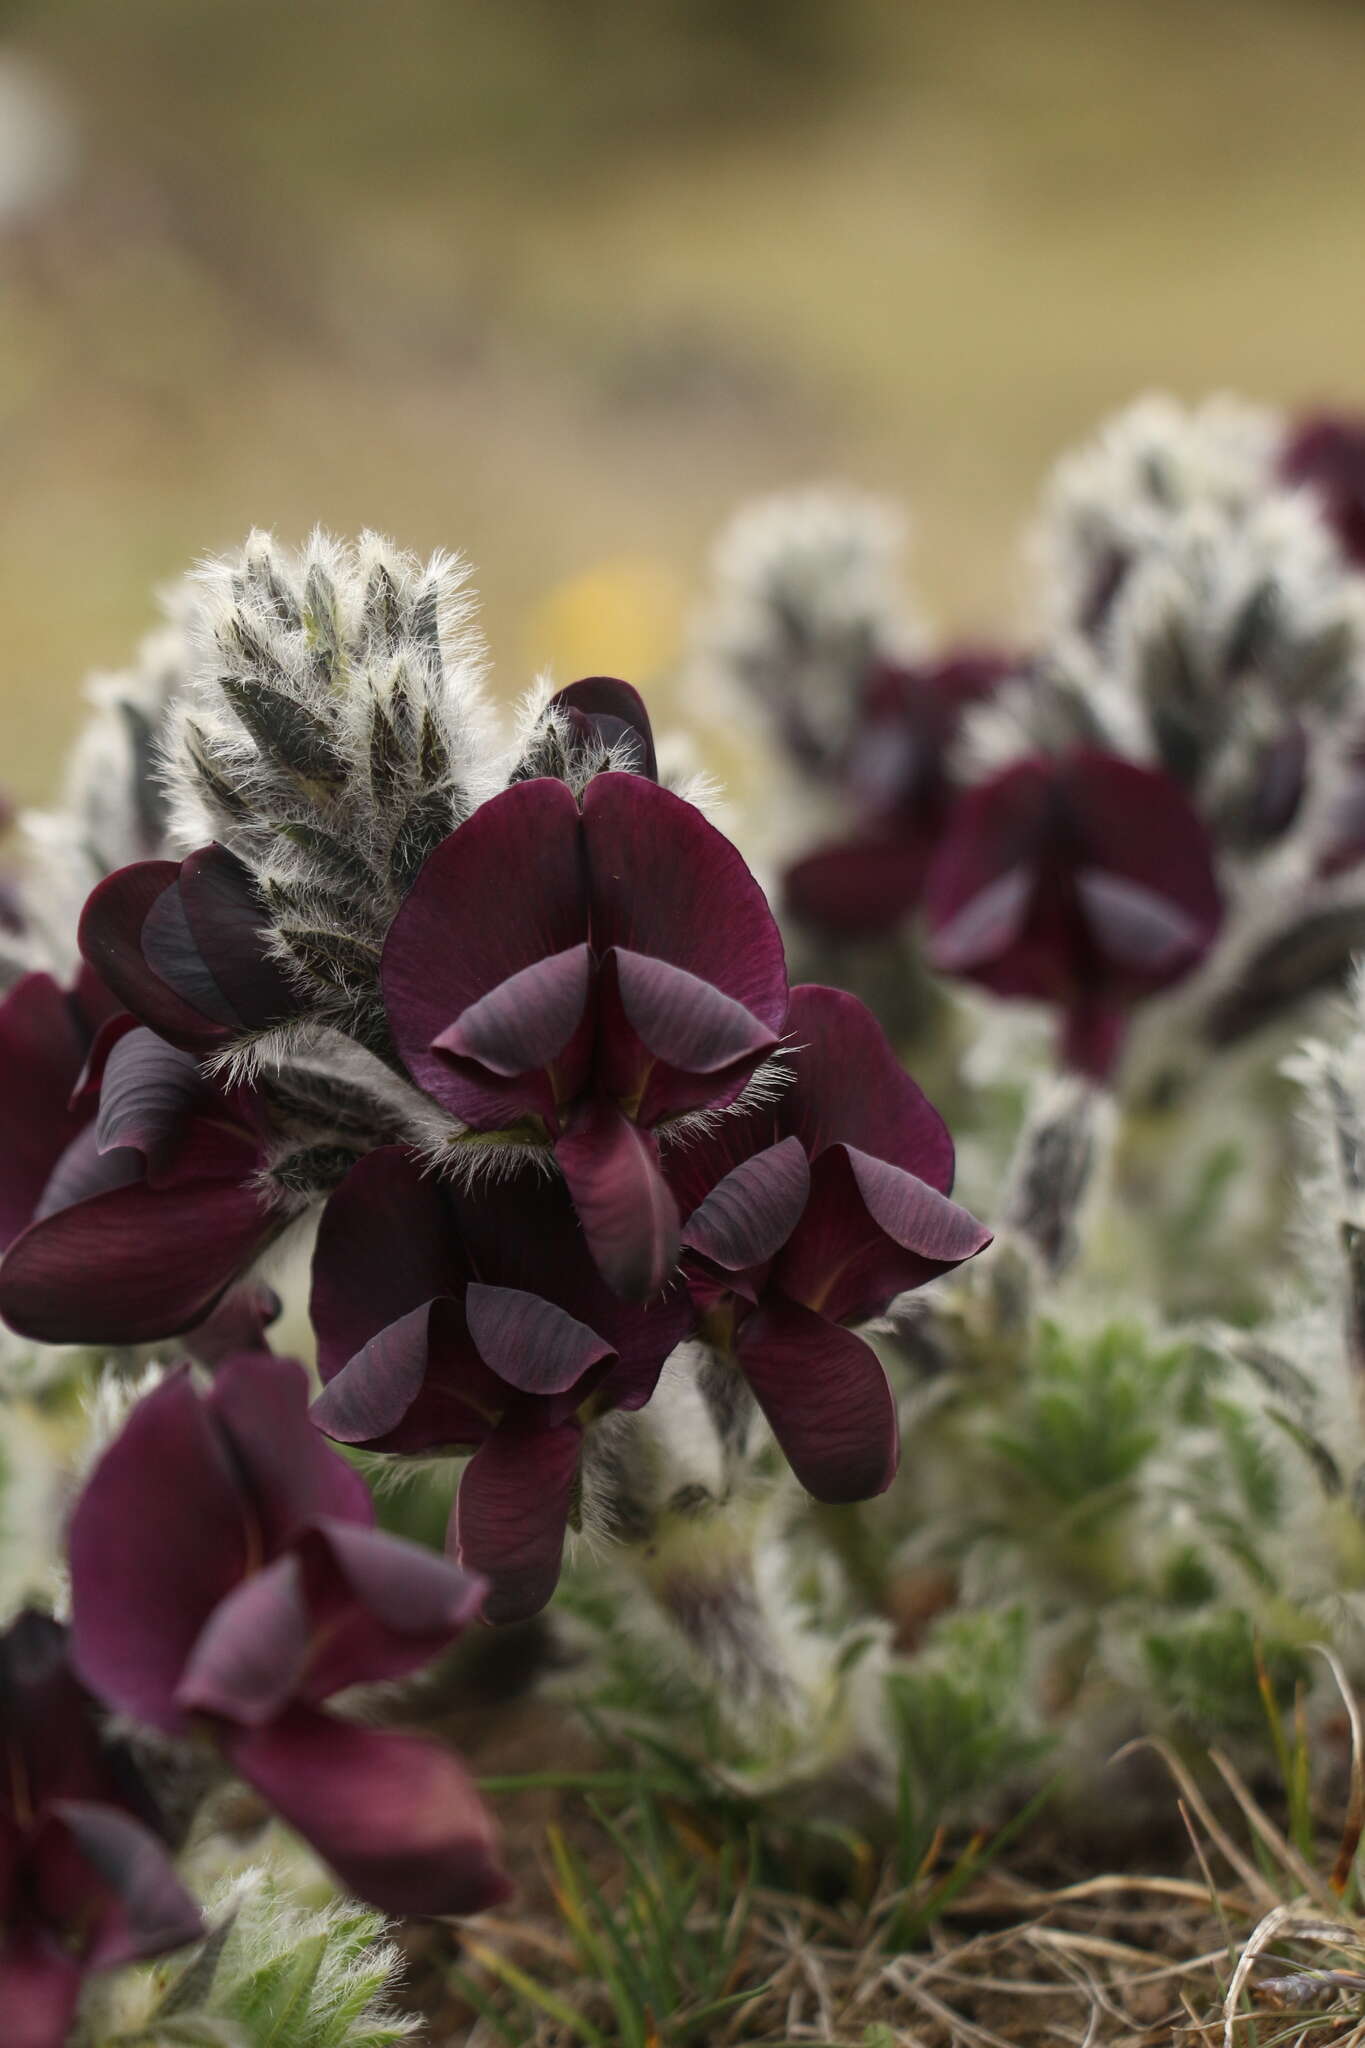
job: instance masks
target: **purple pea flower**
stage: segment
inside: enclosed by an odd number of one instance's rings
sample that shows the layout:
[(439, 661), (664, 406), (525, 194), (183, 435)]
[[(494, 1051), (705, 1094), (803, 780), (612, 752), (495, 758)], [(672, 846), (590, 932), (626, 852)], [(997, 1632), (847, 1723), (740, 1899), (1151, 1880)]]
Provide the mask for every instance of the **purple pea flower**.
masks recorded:
[(655, 1127), (685, 1113), (731, 1105), (783, 1033), (788, 989), (781, 941), (761, 891), (734, 847), (689, 804), (637, 773), (607, 772), (591, 779), (579, 804), (565, 783), (542, 776), (515, 785), (486, 803), (431, 854), (390, 929), (381, 963), (384, 998), (394, 1043), (417, 1084), (475, 1131), (516, 1129), (550, 1138), (597, 1266), (620, 1294), (641, 1300), (661, 1289), (677, 1261), (679, 1217), (659, 1161)]
[(976, 980), (999, 996), (1039, 999), (1063, 1009), (1063, 1054), (1070, 1065), (1099, 1079), (1107, 1076), (1120, 1049), (1128, 1006), (1176, 982), (1200, 962), (1218, 933), (1222, 911), (1208, 833), (1184, 793), (1167, 774), (1086, 747), (1060, 757), (1032, 757), (1007, 768), (961, 797), (926, 880), (923, 904), (931, 965)]
[(91, 969), (84, 966), (72, 990), (65, 990), (46, 971), (25, 974), (0, 1002), (0, 1250), (6, 1247), (33, 1221), (60, 1160), (93, 1118), (93, 1103), (80, 1087), (99, 1035), (121, 1008)]
[(856, 722), (840, 767), (840, 778), (860, 820), (852, 834), (816, 849), (789, 869), (784, 880), (787, 909), (800, 921), (837, 938), (874, 936), (893, 930), (915, 909), (936, 843), (944, 830), (955, 794), (948, 772), (948, 755), (968, 707), (985, 699), (1021, 666), (1016, 658), (994, 651), (967, 648), (921, 667), (878, 666), (864, 684)]
[(463, 1913), (482, 1909), (508, 1895), (495, 1859), (491, 1822), (462, 1766), (443, 1747), (408, 1733), (359, 1725), (327, 1711), (324, 1703), (346, 1687), (402, 1677), (428, 1663), (456, 1639), (478, 1608), (482, 1583), (439, 1556), (376, 1530), (365, 1481), (315, 1431), (308, 1417), (306, 1375), (294, 1361), (247, 1353), (224, 1363), (207, 1392), (180, 1370), (141, 1402), (94, 1470), (75, 1508), (70, 1533), (73, 1662), (83, 1681), (108, 1705), (172, 1737), (207, 1729), (230, 1764), (318, 1851), (348, 1888), (390, 1914)]
[(669, 1153), (670, 1174), (683, 1212), (684, 1271), (704, 1334), (744, 1375), (799, 1480), (817, 1498), (835, 1503), (869, 1498), (888, 1487), (898, 1464), (898, 1434), (895, 1401), (877, 1356), (847, 1325), (874, 1319), (900, 1295), (972, 1257), (990, 1242), (990, 1233), (949, 1197), (954, 1168), (953, 1144), (940, 1117), (899, 1064), (878, 1022), (857, 998), (831, 988), (804, 986), (792, 990), (789, 1016), (795, 1051), (795, 1081), (772, 1106), (723, 1121), (695, 1143)]
[(1316, 493), (1324, 514), (1348, 559), (1358, 567), (1365, 566), (1365, 418), (1324, 413), (1306, 417), (1295, 426), (1282, 448), (1279, 461), (1280, 474), (1287, 482), (1306, 486)]
[(658, 768), (651, 722), (643, 700), (634, 686), (613, 677), (597, 676), (582, 679), (555, 692), (549, 705), (558, 712), (568, 732), (580, 747), (592, 746), (612, 751), (629, 770), (657, 782)]
[(248, 1034), (290, 1019), (300, 1004), (283, 970), (265, 951), (270, 924), (243, 863), (214, 842), (178, 863), (158, 859), (131, 864), (106, 877), (91, 893), (81, 916), (79, 940), (83, 955), (126, 1008), (170, 1044), (203, 1057)]
[[(250, 1088), (224, 1088), (203, 1076), (192, 1053), (168, 1044), (126, 1014), (108, 1020), (82, 1069), (76, 1062), (80, 1034), (64, 1016), (62, 993), (44, 976), (29, 976), (0, 1008), (0, 1119), (0, 1132), (15, 1134), (15, 1154), (0, 1170), (7, 1230), (17, 1229), (0, 1264), (0, 1315), (19, 1333), (47, 1343), (137, 1344), (203, 1326), (220, 1308), (237, 1334), (263, 1329), (274, 1309), (267, 1291), (247, 1290), (227, 1299), (241, 1273), (279, 1230), (281, 1219), (255, 1183), (264, 1160), (265, 1131), (259, 1106)], [(210, 1329), (196, 1347), (206, 1358), (216, 1350)]]
[(327, 1204), (315, 1254), (312, 1312), (325, 1388), (312, 1413), (318, 1426), (341, 1441), (406, 1453), (458, 1448), (475, 1450), (462, 1476), (450, 1531), (451, 1550), (491, 1582), (484, 1616), (493, 1622), (521, 1618), (544, 1606), (557, 1582), (585, 1423), (609, 1408), (639, 1408), (651, 1397), (665, 1358), (692, 1326), (691, 1309), (680, 1287), (643, 1306), (625, 1302), (596, 1273), (564, 1183), (548, 1176), (486, 1181), (471, 1191), (440, 1182), (403, 1148), (387, 1146), (360, 1160)]
[(103, 1738), (93, 1702), (69, 1668), (66, 1631), (48, 1616), (25, 1611), (0, 1636), (0, 1960), (0, 2011), (6, 2048), (64, 2048), (86, 1974), (167, 1953), (201, 1937), (200, 1911), (179, 1880), (157, 1831), (155, 1811), (127, 1753)]

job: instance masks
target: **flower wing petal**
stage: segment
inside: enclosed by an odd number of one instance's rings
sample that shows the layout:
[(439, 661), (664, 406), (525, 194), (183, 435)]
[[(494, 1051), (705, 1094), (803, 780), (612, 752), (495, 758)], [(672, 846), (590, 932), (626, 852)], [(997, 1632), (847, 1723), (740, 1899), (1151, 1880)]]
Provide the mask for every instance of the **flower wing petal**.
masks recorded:
[(227, 1746), (231, 1764), (333, 1868), (345, 1888), (391, 1916), (475, 1913), (505, 1900), (511, 1890), (497, 1863), (494, 1827), (471, 1779), (454, 1756), (438, 1744), (405, 1732), (362, 1727), (302, 1706), (261, 1729), (234, 1735)]
[(596, 1332), (553, 1303), (525, 1290), (472, 1282), (465, 1293), (465, 1313), (469, 1330), (483, 1360), (507, 1383), (524, 1393), (542, 1396), (560, 1394), (575, 1386), (592, 1368), (614, 1357), (613, 1347)]
[(307, 1665), (311, 1644), (311, 1633), (298, 1558), (288, 1553), (244, 1578), (212, 1611), (192, 1649), (176, 1691), (176, 1704), (185, 1715), (203, 1714), (241, 1726), (260, 1727), (277, 1717), (295, 1695)]
[(833, 1144), (844, 1143), (890, 1161), (947, 1193), (953, 1184), (954, 1149), (944, 1121), (901, 1065), (880, 1024), (861, 1001), (843, 991), (806, 984), (793, 990), (789, 1020), (795, 1078), (775, 1107), (780, 1128), (800, 1137), (811, 1159)]
[(585, 942), (534, 962), (495, 986), (466, 1009), (432, 1041), (435, 1051), (474, 1061), (499, 1077), (511, 1078), (548, 1066), (565, 1050), (583, 1018), (591, 983), (591, 955)]
[(0, 1266), (0, 1312), (15, 1331), (49, 1343), (138, 1344), (182, 1333), (204, 1317), (272, 1237), (276, 1223), (251, 1187), (226, 1180), (202, 1180), (162, 1190), (141, 1182), (113, 1188), (40, 1219), (13, 1243)]
[(107, 1969), (165, 1954), (201, 1938), (204, 1931), (201, 1911), (177, 1875), (168, 1853), (148, 1828), (117, 1808), (92, 1802), (61, 1801), (52, 1810), (106, 1894), (106, 1909), (101, 1913), (85, 1960), (88, 1968)]
[(788, 1241), (805, 1208), (810, 1189), (810, 1166), (801, 1140), (793, 1135), (735, 1165), (711, 1190), (685, 1222), (681, 1243), (729, 1271), (742, 1271), (774, 1257)]
[(895, 1402), (883, 1369), (874, 1352), (861, 1339), (798, 1304), (773, 1295), (747, 1318), (740, 1331), (737, 1360), (797, 1478), (816, 1498), (831, 1503), (868, 1499), (887, 1489), (898, 1464), (899, 1440)]

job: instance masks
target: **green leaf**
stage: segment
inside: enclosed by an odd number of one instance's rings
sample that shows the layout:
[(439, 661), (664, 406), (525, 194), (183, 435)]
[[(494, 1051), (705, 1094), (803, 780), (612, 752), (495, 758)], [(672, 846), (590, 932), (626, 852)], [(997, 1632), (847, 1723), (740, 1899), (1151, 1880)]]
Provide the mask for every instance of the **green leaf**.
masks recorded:
[(236, 1913), (230, 1913), (209, 1934), (194, 1955), (172, 1981), (156, 2010), (156, 2018), (163, 2019), (185, 2012), (208, 2001), (224, 1950), (236, 1924)]
[(576, 2012), (568, 2003), (505, 1957), (479, 1943), (467, 1941), (467, 1951), (477, 1962), (535, 2009), (553, 2019), (568, 2030), (572, 2038), (587, 2044), (587, 2048), (613, 2048), (607, 2037), (580, 2013)]
[(258, 2036), (257, 2048), (291, 2048), (300, 2020), (306, 2016), (326, 1953), (328, 1937), (322, 1932), (304, 1938), (291, 1952), (261, 1969), (238, 1988), (231, 2002), (234, 2017), (249, 2019)]
[(156, 2021), (147, 2028), (133, 2035), (120, 2035), (107, 2044), (107, 2048), (257, 2048), (257, 2043), (247, 2031), (234, 2022), (209, 2015), (188, 2013)]

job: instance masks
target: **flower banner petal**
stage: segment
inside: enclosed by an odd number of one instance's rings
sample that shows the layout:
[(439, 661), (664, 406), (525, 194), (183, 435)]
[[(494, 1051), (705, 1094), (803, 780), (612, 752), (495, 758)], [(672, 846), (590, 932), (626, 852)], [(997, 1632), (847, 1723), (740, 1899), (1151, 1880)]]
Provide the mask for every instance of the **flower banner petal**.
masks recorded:
[(744, 1007), (767, 1032), (781, 1033), (787, 1005), (787, 976), (782, 942), (764, 894), (735, 847), (688, 802), (641, 776), (608, 772), (592, 779), (583, 795), (583, 823), (590, 877), (593, 946), (600, 955), (613, 945), (664, 960), (689, 972)]
[(82, 1973), (79, 1962), (36, 1929), (16, 1928), (0, 1934), (0, 2008), (6, 2027), (6, 2048), (65, 2048), (81, 1989)]
[(269, 1552), (288, 1544), (302, 1526), (322, 1516), (370, 1527), (374, 1519), (373, 1501), (363, 1476), (324, 1441), (309, 1410), (309, 1378), (299, 1361), (259, 1351), (231, 1357), (220, 1364), (204, 1401), (230, 1443)]
[(207, 1618), (248, 1570), (249, 1541), (240, 1487), (219, 1434), (185, 1372), (179, 1372), (141, 1401), (91, 1474), (75, 1505), (68, 1538), (72, 1585), (72, 1661), (81, 1679), (108, 1704), (166, 1731), (178, 1731), (184, 1723), (174, 1698), (181, 1672)]
[(397, 1049), (417, 1084), (460, 1116), (472, 1106), (449, 1059), (431, 1047), (473, 1005), (531, 965), (581, 945), (589, 935), (578, 807), (565, 784), (546, 778), (535, 778), (511, 787), (482, 805), (437, 847), (424, 865), (389, 930), (381, 967), (386, 1010)]
[(846, 1143), (900, 1166), (946, 1194), (953, 1187), (954, 1147), (944, 1121), (902, 1066), (879, 1022), (861, 1001), (845, 991), (805, 984), (792, 991), (789, 1019), (794, 1080), (775, 1105), (774, 1115), (782, 1130), (799, 1136), (812, 1160), (832, 1144)]
[(908, 828), (890, 829), (819, 848), (788, 868), (783, 879), (784, 900), (791, 915), (837, 939), (873, 936), (895, 930), (915, 909), (932, 847), (928, 834)]
[(314, 1255), (310, 1314), (317, 1337), (321, 1377), (328, 1382), (370, 1339), (403, 1316), (437, 1296), (460, 1291), (467, 1272), (441, 1183), (426, 1171), (415, 1155), (398, 1146), (385, 1146), (363, 1156), (328, 1200), (321, 1221)]

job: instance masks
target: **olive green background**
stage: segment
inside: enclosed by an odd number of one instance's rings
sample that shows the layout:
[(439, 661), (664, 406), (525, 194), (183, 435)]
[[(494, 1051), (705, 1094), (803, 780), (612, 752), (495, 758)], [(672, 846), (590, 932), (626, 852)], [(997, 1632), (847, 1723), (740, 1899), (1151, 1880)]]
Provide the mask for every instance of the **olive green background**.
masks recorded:
[(1104, 412), (1145, 387), (1233, 388), (1280, 401), (1365, 402), (1365, 6), (1336, 0), (557, 0), (56, 0), (0, 10), (0, 65), (23, 59), (78, 127), (80, 169), (52, 204), (0, 231), (0, 778), (26, 800), (48, 788), (87, 667), (118, 665), (149, 617), (148, 589), (261, 522), (294, 539), (312, 523), (382, 526), (413, 547), (458, 546), (476, 561), (501, 688), (512, 695), (541, 663), (647, 675), (667, 665), (711, 530), (744, 494), (811, 478), (846, 478), (907, 496), (915, 511), (917, 580), (944, 625), (1003, 630), (1020, 615), (1018, 531), (1048, 460)]

